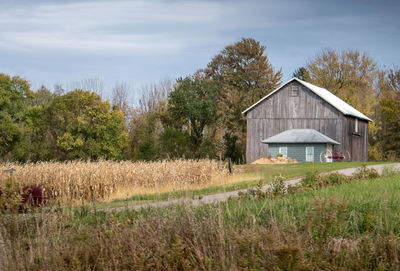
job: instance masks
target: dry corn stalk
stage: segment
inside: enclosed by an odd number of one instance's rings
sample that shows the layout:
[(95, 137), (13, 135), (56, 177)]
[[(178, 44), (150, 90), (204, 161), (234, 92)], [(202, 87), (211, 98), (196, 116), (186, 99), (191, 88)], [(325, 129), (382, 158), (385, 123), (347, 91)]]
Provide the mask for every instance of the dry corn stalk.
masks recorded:
[[(6, 163), (0, 165), (1, 170), (12, 168), (16, 169), (13, 178), (22, 184), (34, 184), (42, 186), (49, 197), (63, 201), (77, 202), (78, 201), (95, 201), (109, 198), (117, 189), (129, 189), (141, 191), (148, 189), (154, 189), (166, 187), (172, 190), (178, 190), (209, 183), (211, 182), (212, 178), (221, 178), (227, 174), (225, 166), (212, 160), (175, 160), (173, 161), (137, 162), (121, 161), (123, 162), (110, 161), (88, 162), (81, 161), (65, 162), (45, 162), (20, 164), (14, 163)], [(9, 176), (6, 174), (0, 174), (0, 186), (4, 185)]]

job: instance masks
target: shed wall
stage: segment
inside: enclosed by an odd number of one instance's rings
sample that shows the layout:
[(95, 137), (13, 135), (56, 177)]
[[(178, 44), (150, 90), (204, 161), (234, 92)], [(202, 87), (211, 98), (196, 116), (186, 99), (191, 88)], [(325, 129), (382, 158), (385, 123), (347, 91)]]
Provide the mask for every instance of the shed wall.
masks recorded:
[[(320, 154), (327, 149), (327, 144), (308, 144), (304, 143), (300, 144), (280, 144), (272, 143), (267, 145), (269, 145), (269, 153), (272, 157), (276, 157), (277, 156), (279, 151), (279, 147), (287, 147), (288, 152), (287, 155), (289, 158), (293, 158), (297, 160), (299, 162), (306, 162), (306, 147), (314, 147), (314, 162), (320, 162)], [(325, 160), (322, 162), (326, 162)]]

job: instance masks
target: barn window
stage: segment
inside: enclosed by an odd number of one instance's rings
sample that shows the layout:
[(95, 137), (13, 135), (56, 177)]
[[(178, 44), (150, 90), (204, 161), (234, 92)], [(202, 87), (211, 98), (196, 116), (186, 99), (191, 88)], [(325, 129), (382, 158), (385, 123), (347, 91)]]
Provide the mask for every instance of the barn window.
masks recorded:
[(291, 96), (294, 97), (295, 97), (299, 96), (299, 87), (297, 86), (292, 86), (291, 89)]
[(287, 147), (279, 147), (279, 154), (283, 155), (281, 156), (284, 157), (286, 158), (287, 156)]
[(355, 122), (354, 132), (357, 133), (358, 133), (358, 120), (356, 117)]

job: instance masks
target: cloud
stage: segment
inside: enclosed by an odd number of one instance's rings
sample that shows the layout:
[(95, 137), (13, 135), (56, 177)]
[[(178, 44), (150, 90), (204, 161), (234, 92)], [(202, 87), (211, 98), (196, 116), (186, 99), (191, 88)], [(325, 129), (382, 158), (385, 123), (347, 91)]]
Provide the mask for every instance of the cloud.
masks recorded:
[(355, 0), (322, 1), (318, 0), (285, 0), (279, 1), (263, 0), (84, 0), (0, 0), (0, 71), (21, 75), (36, 82), (44, 82), (51, 86), (56, 81), (78, 80), (83, 77), (99, 76), (112, 82), (116, 80), (133, 80), (141, 83), (155, 81), (165, 76), (175, 77), (184, 76), (204, 67), (221, 49), (243, 37), (253, 37), (267, 47), (266, 53), (274, 67), (282, 67), (287, 80), (296, 68), (304, 64), (308, 57), (326, 47), (337, 49), (357, 48), (362, 51), (373, 52), (372, 56), (388, 65), (399, 62), (397, 51), (399, 45), (400, 29), (398, 25), (399, 4), (395, 1)]
[(324, 34), (324, 28), (328, 30), (349, 25), (357, 25), (357, 22), (364, 22), (359, 15), (355, 15), (345, 9), (338, 13), (327, 5), (312, 1), (299, 1), (289, 0), (276, 3), (261, 0), (249, 1), (212, 1), (196, 0), (178, 1), (156, 0), (139, 0), (135, 1), (116, 0), (112, 1), (25, 1), (24, 4), (0, 6), (0, 48), (8, 50), (34, 51), (39, 50), (58, 50), (94, 54), (131, 54), (135, 55), (150, 54), (178, 54), (192, 48), (219, 47), (245, 36), (255, 36), (259, 33), (268, 31), (268, 35), (286, 35), (296, 29), (306, 34), (315, 35)]
[(243, 37), (253, 36), (258, 29), (274, 32), (278, 29), (292, 25), (297, 21), (304, 24), (307, 20), (304, 15), (308, 12), (308, 4), (299, 5), (294, 1), (286, 1), (280, 4), (273, 4), (268, 1), (212, 1), (196, 0), (178, 1), (156, 0), (140, 0), (136, 1), (117, 0), (113, 1), (28, 1), (24, 4), (3, 6), (0, 10), (0, 48), (26, 51), (45, 50), (63, 50), (94, 54), (103, 53), (145, 54), (162, 53), (177, 54), (184, 51), (188, 48), (195, 48), (208, 47), (213, 44), (217, 48)]
[(72, 50), (88, 52), (121, 51), (134, 51), (138, 52), (149, 51), (155, 52), (160, 51), (178, 51), (185, 47), (187, 43), (198, 41), (202, 39), (201, 34), (206, 35), (210, 38), (216, 37), (219, 30), (217, 26), (219, 19), (229, 13), (229, 9), (223, 8), (219, 2), (195, 1), (176, 2), (160, 1), (120, 1), (94, 2), (48, 3), (40, 3), (36, 5), (11, 7), (0, 10), (0, 46), (3, 48), (19, 50), (52, 49)]

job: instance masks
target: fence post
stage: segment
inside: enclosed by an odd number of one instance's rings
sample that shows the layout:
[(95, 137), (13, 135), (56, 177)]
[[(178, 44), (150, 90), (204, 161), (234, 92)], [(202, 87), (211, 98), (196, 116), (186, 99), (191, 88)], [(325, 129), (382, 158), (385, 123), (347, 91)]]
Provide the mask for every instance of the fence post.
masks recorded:
[(13, 179), (13, 173), (17, 171), (16, 170), (12, 168), (11, 169), (5, 170), (2, 171), (5, 173), (9, 173), (10, 175), (11, 182)]
[(228, 159), (228, 169), (230, 174), (232, 174), (232, 162), (230, 156)]

